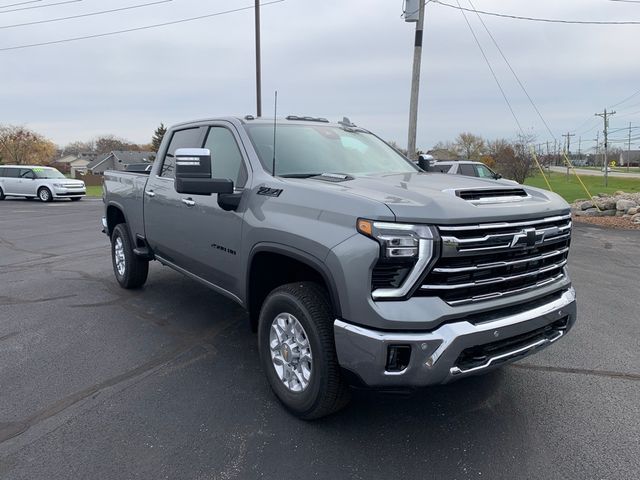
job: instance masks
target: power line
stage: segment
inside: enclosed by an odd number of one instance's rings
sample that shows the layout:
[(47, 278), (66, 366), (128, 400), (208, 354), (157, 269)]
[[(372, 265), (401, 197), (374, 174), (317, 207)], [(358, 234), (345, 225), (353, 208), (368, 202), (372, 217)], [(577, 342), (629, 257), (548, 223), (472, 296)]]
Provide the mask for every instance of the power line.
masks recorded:
[[(253, 4), (252, 6), (243, 7), (220, 12), (193, 17), (150, 25), (97, 34), (83, 36), (51, 41), (0, 48), (0, 52), (44, 46), (104, 37), (156, 28), (183, 23), (219, 16), (246, 10), (250, 10), (254, 8)], [(283, 2), (286, 0), (274, 0), (260, 4), (265, 6)]]
[(17, 8), (17, 9), (6, 10), (0, 11), (0, 14), (8, 13), (12, 12), (28, 10), (43, 8), (55, 6), (81, 2), (82, 0), (66, 0), (60, 2), (43, 5), (34, 6)]
[(161, 4), (172, 2), (174, 0), (158, 0), (153, 2), (108, 10), (70, 16), (37, 21), (35, 21), (18, 24), (0, 26), (0, 29), (5, 29), (48, 23), (93, 16), (94, 16), (141, 8)]
[(640, 21), (590, 21), (572, 20), (552, 19), (532, 17), (505, 14), (480, 10), (472, 10), (468, 8), (453, 5), (437, 0), (432, 0), (433, 3), (468, 12), (476, 12), (480, 14), (504, 18), (531, 21), (550, 23), (594, 25), (636, 25), (640, 24)]
[(522, 82), (497, 42), (473, 4), (471, 0), (468, 0), (472, 8), (475, 12), (482, 25), (505, 62), (532, 106), (552, 138), (556, 138), (546, 121)]
[(621, 101), (615, 104), (610, 106), (609, 108), (612, 108), (624, 103), (625, 103), (629, 100), (640, 94), (640, 90), (637, 91), (628, 97)]
[(30, 0), (28, 1), (22, 1), (22, 2), (5, 5), (0, 6), (0, 9), (5, 8), (16, 6), (25, 5), (25, 4), (38, 3), (42, 1), (43, 0)]
[[(519, 128), (521, 133), (524, 135), (524, 131), (513, 109), (511, 104), (506, 95), (500, 83), (494, 70), (485, 53), (483, 48), (472, 27), (466, 15), (465, 10), (461, 8), (461, 12), (465, 20), (484, 59), (493, 76), (494, 79), (515, 121)], [(434, 3), (440, 3), (435, 0)], [(455, 1), (460, 5), (458, 0)]]

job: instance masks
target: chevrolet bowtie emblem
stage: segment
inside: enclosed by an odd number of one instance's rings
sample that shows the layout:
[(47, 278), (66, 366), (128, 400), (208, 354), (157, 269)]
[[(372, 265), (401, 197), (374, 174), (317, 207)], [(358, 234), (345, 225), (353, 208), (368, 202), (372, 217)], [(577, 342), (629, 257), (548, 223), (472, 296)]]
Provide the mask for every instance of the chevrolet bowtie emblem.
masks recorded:
[(535, 228), (527, 228), (518, 233), (514, 235), (509, 248), (514, 248), (518, 246), (524, 246), (531, 247), (535, 246), (536, 242), (537, 234)]

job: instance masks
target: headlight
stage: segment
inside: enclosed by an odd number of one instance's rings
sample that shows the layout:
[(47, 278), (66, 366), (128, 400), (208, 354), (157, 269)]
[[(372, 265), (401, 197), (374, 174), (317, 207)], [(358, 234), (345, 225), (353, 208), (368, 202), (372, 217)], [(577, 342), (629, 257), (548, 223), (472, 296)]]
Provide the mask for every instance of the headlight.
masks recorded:
[(63, 188), (64, 186), (63, 184), (59, 183), (53, 183), (53, 186), (57, 188)]
[(384, 222), (377, 222), (364, 219), (358, 219), (356, 227), (358, 232), (375, 240), (380, 244), (381, 260), (387, 264), (401, 263), (405, 265), (409, 262), (410, 270), (401, 284), (396, 288), (377, 288), (372, 293), (373, 298), (394, 298), (406, 296), (424, 271), (433, 256), (434, 248), (434, 230), (430, 226)]

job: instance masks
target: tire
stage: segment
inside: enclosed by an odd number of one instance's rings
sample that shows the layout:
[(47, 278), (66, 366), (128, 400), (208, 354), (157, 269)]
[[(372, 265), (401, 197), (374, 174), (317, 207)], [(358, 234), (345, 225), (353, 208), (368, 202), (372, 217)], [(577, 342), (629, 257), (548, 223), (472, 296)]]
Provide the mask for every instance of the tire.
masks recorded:
[[(284, 407), (297, 417), (306, 420), (317, 419), (331, 414), (343, 408), (349, 401), (350, 389), (342, 377), (335, 350), (333, 326), (334, 319), (326, 291), (314, 282), (301, 282), (279, 286), (269, 294), (262, 306), (259, 319), (258, 338), (261, 361), (271, 388)], [(298, 338), (305, 340), (289, 348), (284, 343), (276, 325), (278, 321), (282, 324), (295, 325), (295, 320), (302, 328), (302, 336), (298, 328)], [(282, 373), (302, 357), (311, 361), (300, 360), (295, 369), (298, 374), (290, 375)], [(287, 385), (283, 375), (295, 379)], [(284, 363), (283, 359), (294, 359)], [(273, 360), (272, 351), (277, 358)], [(305, 369), (309, 372), (305, 378)], [(281, 329), (283, 335), (288, 333)], [(280, 345), (278, 349), (271, 346)]]
[(48, 188), (44, 187), (41, 187), (38, 191), (38, 198), (43, 202), (50, 202), (53, 200), (53, 196), (51, 192)]
[(75, 202), (81, 200), (81, 197), (71, 197), (71, 199), (70, 197), (71, 201)]
[(1, 187), (0, 190), (0, 201), (1, 201), (5, 199), (5, 195)]
[(114, 229), (111, 238), (111, 253), (114, 272), (116, 279), (122, 288), (129, 289), (136, 289), (141, 287), (146, 281), (148, 274), (148, 260), (145, 260), (135, 255), (129, 233), (126, 224), (120, 223)]

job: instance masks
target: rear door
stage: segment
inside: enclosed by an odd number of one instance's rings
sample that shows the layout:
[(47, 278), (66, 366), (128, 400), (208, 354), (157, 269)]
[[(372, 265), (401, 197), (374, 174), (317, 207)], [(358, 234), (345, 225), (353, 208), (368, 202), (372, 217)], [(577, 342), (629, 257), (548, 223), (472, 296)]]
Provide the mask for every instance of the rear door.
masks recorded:
[(18, 168), (5, 167), (5, 176), (3, 180), (5, 193), (7, 195), (18, 195), (20, 180), (19, 173), (20, 175), (20, 169)]
[(159, 158), (155, 161), (162, 161), (161, 169), (158, 174), (151, 174), (146, 187), (144, 197), (144, 218), (146, 239), (156, 254), (174, 264), (186, 269), (194, 248), (193, 239), (186, 236), (184, 217), (186, 205), (182, 201), (182, 196), (177, 193), (174, 186), (175, 174), (175, 151), (180, 148), (198, 148), (202, 147), (206, 130), (204, 127), (194, 127), (174, 131), (164, 158)]

